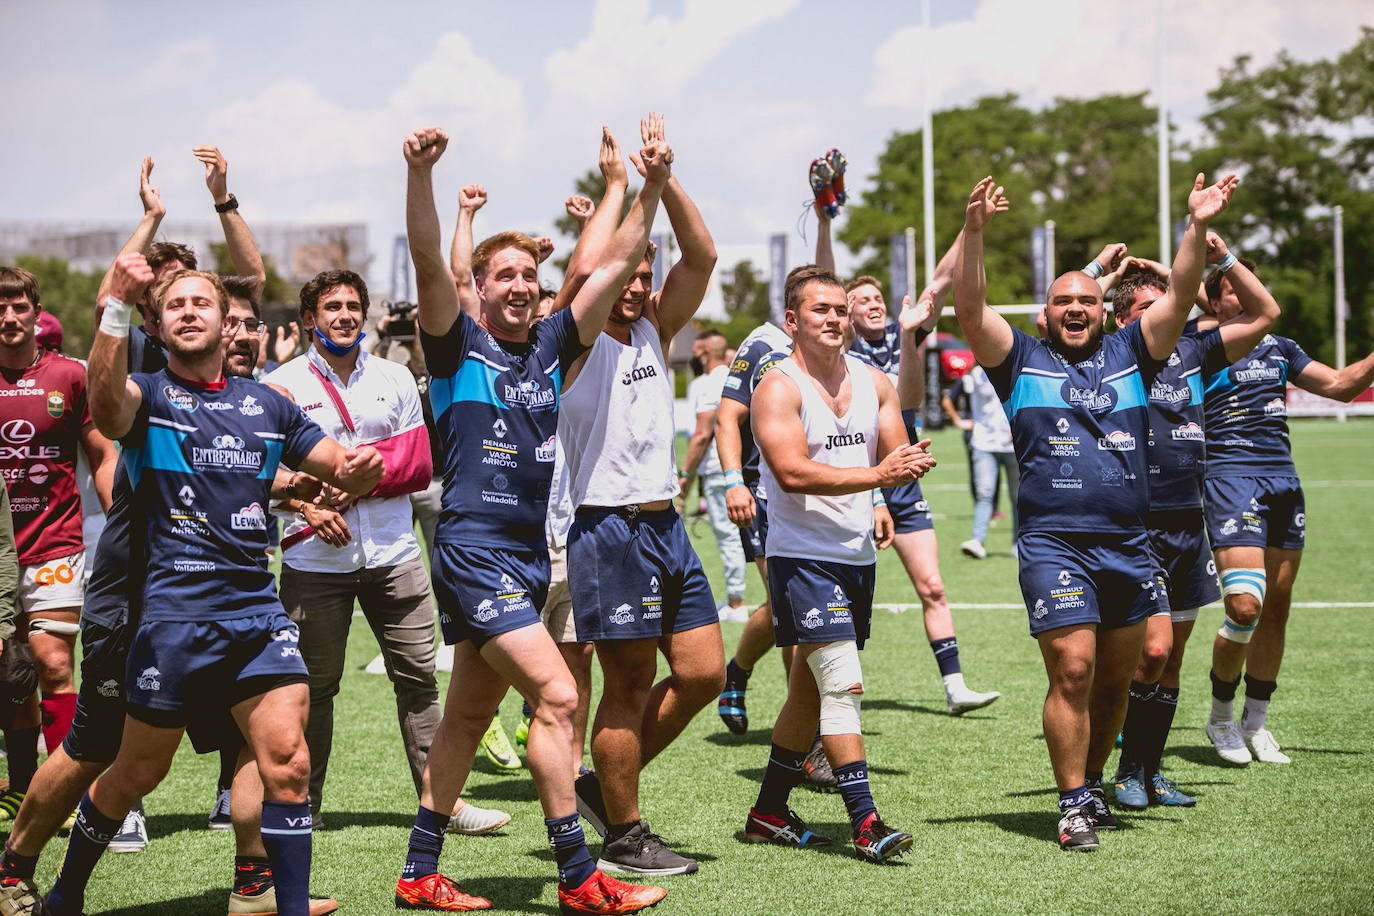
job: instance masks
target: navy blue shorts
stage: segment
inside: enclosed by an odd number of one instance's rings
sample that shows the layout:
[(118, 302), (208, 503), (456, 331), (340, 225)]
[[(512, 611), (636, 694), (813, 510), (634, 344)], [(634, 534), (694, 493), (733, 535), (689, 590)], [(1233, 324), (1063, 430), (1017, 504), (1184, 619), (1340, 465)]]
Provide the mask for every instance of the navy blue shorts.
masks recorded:
[(1200, 508), (1195, 510), (1179, 510), (1150, 513), (1147, 519), (1151, 547), (1164, 575), (1171, 614), (1176, 616), (1181, 612), (1192, 611), (1219, 600), (1221, 592), (1205, 528), (1203, 513)]
[(883, 488), (882, 492), (889, 511), (893, 519), (896, 533), (907, 533), (928, 530), (933, 530), (934, 526), (927, 501), (924, 496), (919, 481), (913, 481), (897, 487)]
[(1058, 534), (1038, 531), (1021, 532), (1018, 539), (1019, 579), (1032, 635), (1070, 625), (1093, 623), (1106, 630), (1135, 624), (1169, 607), (1160, 569), (1150, 547), (1148, 534), (1069, 532)]
[(862, 648), (870, 633), (876, 564), (855, 565), (824, 561), (775, 556), (768, 558), (768, 574), (775, 640), (778, 647), (807, 643), (824, 643), (853, 640)]
[(768, 529), (767, 500), (763, 498), (759, 498), (756, 490), (751, 487), (750, 492), (755, 496), (756, 508), (755, 515), (749, 526), (740, 528), (741, 541), (746, 561), (750, 562), (766, 558), (766, 545)]
[(130, 642), (134, 629), (121, 620), (101, 621), (83, 616), (81, 622), (81, 650), (80, 683), (74, 720), (62, 747), (73, 760), (106, 763), (115, 759), (121, 742), (125, 718), (124, 681), (129, 656)]
[(243, 701), (287, 684), (308, 683), (308, 673), (298, 647), (298, 628), (280, 608), (247, 617), (223, 620), (189, 621), (144, 621), (134, 635), (126, 672), (128, 714), (158, 728), (186, 727), (188, 722), (212, 720), (223, 723), (223, 711)]
[(1305, 498), (1297, 477), (1221, 477), (1204, 479), (1204, 499), (1208, 533), (1213, 549), (1240, 546), (1269, 547), (1299, 551), (1305, 547)]
[(542, 622), (540, 613), (548, 594), (551, 572), (547, 549), (520, 549), (490, 548), (440, 542), (434, 546), (431, 559), (431, 575), (444, 643), (453, 645), (470, 640), (477, 650), (496, 635)]
[(672, 509), (641, 513), (633, 523), (614, 510), (579, 509), (569, 532), (567, 553), (569, 578), (578, 641), (654, 638), (718, 623), (718, 611), (709, 584), (679, 515)]

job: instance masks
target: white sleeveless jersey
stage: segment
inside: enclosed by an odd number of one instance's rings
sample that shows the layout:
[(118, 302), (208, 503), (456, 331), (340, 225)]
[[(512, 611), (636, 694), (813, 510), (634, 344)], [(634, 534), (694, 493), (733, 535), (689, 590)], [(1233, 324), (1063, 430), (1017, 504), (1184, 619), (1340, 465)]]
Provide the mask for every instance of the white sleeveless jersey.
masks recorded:
[[(760, 462), (761, 479), (769, 492), (767, 556), (812, 559), (854, 565), (867, 565), (876, 562), (872, 535), (873, 519), (872, 492), (867, 490), (843, 496), (822, 496), (787, 492), (780, 486), (766, 459)], [(806, 372), (791, 358), (778, 362), (773, 371), (783, 372), (799, 389), (801, 396), (801, 414), (810, 460), (835, 468), (872, 467), (876, 462), (879, 415), (878, 394), (869, 366), (857, 358), (846, 355), (845, 362), (851, 381), (851, 402), (845, 417), (836, 417)]]
[(674, 397), (658, 332), (649, 319), (642, 318), (631, 325), (631, 342), (627, 347), (604, 332), (599, 335), (577, 377), (561, 395), (558, 434), (569, 475), (572, 504), (613, 507), (671, 499), (679, 494), (674, 453)]

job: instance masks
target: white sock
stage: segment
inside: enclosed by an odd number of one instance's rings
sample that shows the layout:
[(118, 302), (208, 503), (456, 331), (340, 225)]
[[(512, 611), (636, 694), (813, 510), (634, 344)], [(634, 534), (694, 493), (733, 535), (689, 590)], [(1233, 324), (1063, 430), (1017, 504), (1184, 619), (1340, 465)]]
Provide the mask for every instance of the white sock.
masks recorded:
[(1269, 700), (1259, 700), (1246, 696), (1240, 726), (1243, 732), (1253, 733), (1265, 727)]
[(1216, 724), (1233, 721), (1234, 717), (1234, 700), (1220, 700), (1214, 696), (1212, 699), (1212, 708), (1210, 722)]
[(947, 695), (969, 692), (969, 688), (966, 686), (962, 672), (956, 672), (956, 673), (945, 675), (942, 678)]

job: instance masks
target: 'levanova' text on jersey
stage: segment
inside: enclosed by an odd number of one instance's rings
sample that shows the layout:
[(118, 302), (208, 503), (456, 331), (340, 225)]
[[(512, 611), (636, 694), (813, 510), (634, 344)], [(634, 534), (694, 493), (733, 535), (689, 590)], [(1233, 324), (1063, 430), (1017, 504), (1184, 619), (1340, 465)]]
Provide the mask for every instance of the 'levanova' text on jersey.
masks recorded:
[(1294, 340), (1267, 334), (1249, 354), (1231, 365), (1207, 376), (1205, 393), (1207, 477), (1298, 476), (1291, 454), (1286, 405), (1286, 386), (1313, 361)]
[(500, 548), (544, 549), (544, 526), (555, 457), (559, 392), (568, 366), (584, 351), (570, 310), (565, 309), (531, 326), (528, 343), (500, 342), (462, 313), (446, 334), (438, 337), (422, 333), (422, 345), (432, 378), (429, 394), (444, 450), (442, 509), (436, 536), (441, 542)]
[(1215, 329), (1196, 336), (1183, 336), (1149, 388), (1150, 447), (1149, 452), (1150, 510), (1155, 511), (1200, 509), (1202, 504), (1201, 482), (1205, 466), (1204, 419), (1203, 415), (1204, 379), (1227, 365), (1220, 331)]
[(1148, 507), (1148, 431), (1147, 386), (1152, 383), (1161, 363), (1150, 356), (1137, 322), (1114, 334), (1104, 336), (1097, 352), (1078, 364), (1069, 364), (1044, 341), (1014, 330), (1011, 352), (1000, 366), (984, 368), (1008, 414), (1021, 475), (1019, 497), (1021, 531), (1142, 532)]
[(142, 405), (130, 431), (122, 440), (125, 466), (145, 525), (148, 572), (143, 597), (144, 621), (227, 619), (263, 613), (280, 606), (266, 554), (269, 544), (267, 528), (270, 489), (279, 461), (295, 468), (324, 437), (322, 430), (287, 399), (266, 386), (248, 379), (228, 377), (221, 388), (205, 388), (165, 371), (130, 376), (142, 391)]

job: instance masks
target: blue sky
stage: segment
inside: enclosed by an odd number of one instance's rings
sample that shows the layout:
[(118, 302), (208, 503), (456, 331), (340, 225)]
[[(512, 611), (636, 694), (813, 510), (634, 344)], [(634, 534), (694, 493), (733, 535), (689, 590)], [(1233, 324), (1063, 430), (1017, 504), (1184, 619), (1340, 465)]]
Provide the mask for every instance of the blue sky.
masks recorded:
[[(834, 145), (851, 160), (851, 188), (861, 187), (889, 133), (919, 125), (924, 60), (935, 107), (964, 103), (984, 93), (1014, 91), (1037, 103), (1061, 95), (1149, 89), (1154, 84), (1154, 3), (1115, 0), (933, 0), (934, 42), (923, 43), (917, 2), (820, 3), (813, 0), (601, 0), (582, 2), (198, 3), (9, 0), (0, 7), (0, 32), (6, 35), (5, 93), (11, 129), (0, 149), (0, 219), (137, 219), (137, 164), (149, 154), (171, 219), (212, 217), (193, 145), (217, 143), (230, 161), (230, 183), (250, 219), (336, 219), (368, 222), (376, 279), (386, 277), (391, 236), (403, 228), (404, 179), (400, 140), (411, 127), (438, 123), (455, 137), (435, 174), (442, 217), (449, 224), (458, 187), (471, 180), (486, 184), (491, 201), (479, 217), (478, 235), (504, 228), (549, 231), (575, 176), (594, 165), (600, 124), (609, 124), (627, 147), (637, 143), (637, 118), (651, 108), (665, 112), (678, 175), (702, 209), (728, 264), (747, 254), (759, 261), (768, 232), (790, 231), (791, 261), (805, 260), (805, 246), (795, 232), (809, 160)], [(1169, 104), (1184, 127), (1200, 111), (1217, 69), (1242, 52), (1266, 62), (1283, 46), (1302, 59), (1332, 54), (1354, 42), (1360, 23), (1374, 24), (1374, 4), (1349, 0), (1321, 3), (1322, 15), (1284, 0), (1254, 0), (1234, 15), (1181, 0), (1168, 0)]]

